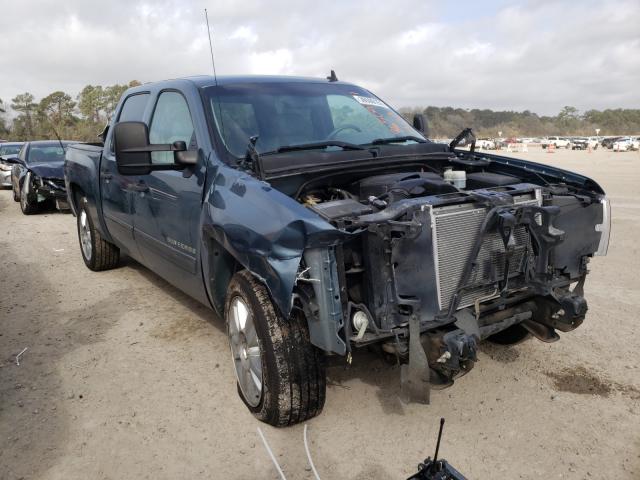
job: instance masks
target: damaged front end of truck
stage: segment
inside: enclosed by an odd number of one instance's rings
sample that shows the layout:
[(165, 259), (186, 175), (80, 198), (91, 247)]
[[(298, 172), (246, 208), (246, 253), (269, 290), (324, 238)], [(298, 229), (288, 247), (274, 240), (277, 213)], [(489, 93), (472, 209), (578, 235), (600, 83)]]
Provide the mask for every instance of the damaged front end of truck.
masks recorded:
[[(312, 343), (325, 351), (350, 357), (353, 349), (377, 344), (383, 353), (402, 362), (402, 395), (408, 400), (428, 403), (431, 386), (440, 388), (452, 385), (455, 378), (468, 372), (477, 360), (478, 342), (489, 338), (502, 343), (514, 343), (530, 335), (548, 343), (560, 339), (556, 331), (569, 332), (583, 323), (588, 307), (583, 291), (589, 259), (607, 252), (610, 227), (609, 203), (599, 186), (589, 179), (557, 169), (515, 159), (418, 144), (410, 161), (400, 162), (393, 166), (341, 169), (340, 173), (308, 174), (290, 196), (343, 234), (339, 242), (304, 249), (292, 289), (291, 305), (306, 316)], [(262, 173), (272, 184), (291, 189), (291, 175), (274, 174)], [(464, 172), (464, 183), (447, 181), (452, 172)]]

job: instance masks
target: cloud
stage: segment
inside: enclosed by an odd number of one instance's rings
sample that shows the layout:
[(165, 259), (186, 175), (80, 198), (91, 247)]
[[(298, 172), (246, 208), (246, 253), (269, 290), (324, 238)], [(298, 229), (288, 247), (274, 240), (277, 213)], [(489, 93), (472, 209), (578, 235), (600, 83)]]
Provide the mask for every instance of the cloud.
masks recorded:
[(252, 28), (248, 26), (240, 26), (233, 31), (229, 37), (230, 40), (241, 40), (251, 45), (255, 44), (258, 40), (258, 35), (254, 32)]
[(503, 2), (489, 2), (481, 8), (471, 0), (455, 3), (420, 0), (325, 2), (306, 0), (219, 0), (215, 2), (196, 0), (111, 0), (107, 2), (84, 0), (25, 0), (3, 3), (0, 27), (4, 37), (0, 43), (0, 97), (7, 102), (15, 95), (28, 90), (40, 98), (57, 89), (76, 94), (85, 84), (125, 83), (134, 78), (143, 82), (211, 72), (209, 48), (203, 10), (208, 7), (218, 74), (273, 73), (325, 77), (333, 67), (340, 78), (369, 88), (396, 107), (428, 105), (530, 110), (546, 114), (557, 113), (565, 104), (582, 108), (640, 108), (636, 84), (640, 75), (640, 31), (636, 22), (640, 15), (640, 4), (637, 0), (604, 2), (532, 1), (501, 6)]
[(400, 34), (398, 41), (398, 44), (401, 48), (415, 45), (424, 44), (427, 40), (432, 39), (442, 30), (436, 23), (431, 25), (421, 25)]
[(249, 59), (250, 63), (249, 71), (253, 74), (275, 74), (273, 75), (291, 73), (293, 61), (293, 56), (290, 50), (284, 48), (273, 51), (252, 52)]

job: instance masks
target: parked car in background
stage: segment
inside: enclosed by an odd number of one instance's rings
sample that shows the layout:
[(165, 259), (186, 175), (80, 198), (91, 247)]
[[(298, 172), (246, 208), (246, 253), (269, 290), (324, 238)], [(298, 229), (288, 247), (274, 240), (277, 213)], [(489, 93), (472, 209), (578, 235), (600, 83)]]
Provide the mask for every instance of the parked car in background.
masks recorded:
[(601, 142), (601, 146), (604, 148), (612, 149), (614, 143), (619, 140), (623, 138), (624, 137), (618, 136), (610, 136), (612, 137), (607, 137), (603, 138)]
[(353, 350), (375, 344), (402, 363), (401, 385), (407, 399), (427, 403), (431, 383), (442, 389), (474, 367), (479, 341), (499, 334), (503, 343), (516, 342), (531, 334), (549, 343), (583, 323), (588, 307), (582, 292), (590, 257), (607, 253), (610, 225), (609, 203), (601, 187), (592, 179), (547, 165), (457, 148), (464, 137), (473, 138), (467, 128), (448, 145), (433, 143), (424, 137), (424, 117), (416, 115), (412, 126), (373, 93), (350, 83), (301, 78), (241, 77), (198, 77), (145, 84), (125, 91), (104, 134), (104, 146), (80, 144), (67, 148), (65, 178), (69, 201), (78, 222), (79, 252), (88, 268), (95, 271), (116, 268), (122, 251), (224, 317), (239, 395), (256, 418), (276, 426), (294, 425), (320, 413), (326, 398), (325, 355), (331, 354), (351, 364)]
[(486, 138), (482, 138), (480, 139), (476, 139), (476, 148), (479, 149), (488, 150), (492, 150), (496, 149), (496, 144), (492, 139)]
[(598, 137), (587, 137), (587, 145), (594, 150), (596, 150), (598, 147), (600, 143), (600, 141)]
[(572, 137), (570, 141), (571, 141), (571, 149), (574, 150), (586, 150), (588, 147), (588, 142), (586, 138), (584, 137)]
[(11, 187), (11, 174), (12, 164), (7, 161), (10, 158), (17, 157), (20, 150), (24, 144), (24, 142), (7, 142), (5, 143), (0, 143), (0, 186), (5, 187)]
[(546, 148), (550, 145), (554, 145), (555, 148), (571, 148), (571, 142), (568, 138), (564, 137), (555, 136), (551, 136), (542, 140), (541, 144), (542, 148)]
[(585, 150), (589, 148), (593, 149), (597, 149), (598, 145), (598, 140), (594, 137), (572, 137), (571, 140), (571, 150)]
[(612, 150), (617, 152), (634, 150), (634, 146), (636, 150), (637, 148), (635, 144), (634, 145), (634, 140), (630, 137), (622, 137), (612, 143)]
[(17, 157), (9, 158), (8, 162), (12, 164), (11, 175), (11, 182), (14, 201), (19, 202), (23, 213), (27, 215), (38, 212), (42, 204), (47, 202), (52, 203), (60, 210), (68, 209), (67, 198), (64, 181), (64, 156), (66, 147), (75, 142), (67, 141), (32, 141), (24, 144)]

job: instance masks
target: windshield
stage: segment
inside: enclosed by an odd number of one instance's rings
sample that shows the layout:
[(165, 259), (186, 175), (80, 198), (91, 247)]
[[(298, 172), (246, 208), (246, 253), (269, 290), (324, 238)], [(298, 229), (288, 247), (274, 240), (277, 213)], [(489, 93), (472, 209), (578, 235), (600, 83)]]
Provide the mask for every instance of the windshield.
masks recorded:
[(292, 82), (275, 82), (271, 83), (245, 83), (206, 88), (210, 107), (213, 111), (217, 129), (228, 151), (236, 157), (245, 157), (250, 136), (259, 136), (255, 146), (259, 153), (275, 152), (282, 147), (332, 141), (358, 145), (369, 145), (375, 140), (393, 138), (399, 138), (398, 142), (416, 143), (399, 137), (415, 137), (422, 141), (423, 136), (409, 125), (403, 118), (371, 93), (359, 87), (330, 83)]
[(32, 145), (29, 149), (27, 161), (29, 163), (37, 163), (60, 162), (64, 161), (64, 157), (65, 153), (62, 147), (58, 144), (56, 145)]
[(0, 156), (3, 156), (14, 155), (18, 154), (21, 148), (21, 145), (0, 145)]

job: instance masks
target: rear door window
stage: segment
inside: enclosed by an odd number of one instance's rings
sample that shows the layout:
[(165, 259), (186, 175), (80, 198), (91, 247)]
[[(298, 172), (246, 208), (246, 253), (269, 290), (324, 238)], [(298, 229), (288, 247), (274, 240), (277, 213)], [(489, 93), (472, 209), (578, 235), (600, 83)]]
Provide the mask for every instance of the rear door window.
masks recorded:
[[(150, 95), (147, 91), (139, 94), (134, 94), (126, 98), (119, 114), (118, 118), (118, 122), (131, 121), (143, 121), (145, 111), (149, 100)], [(110, 150), (111, 154), (115, 153), (114, 141), (111, 141)]]
[(130, 121), (142, 121), (144, 117), (144, 113), (149, 99), (149, 93), (143, 93), (139, 94), (135, 94), (130, 96), (125, 100), (118, 119), (119, 122)]

